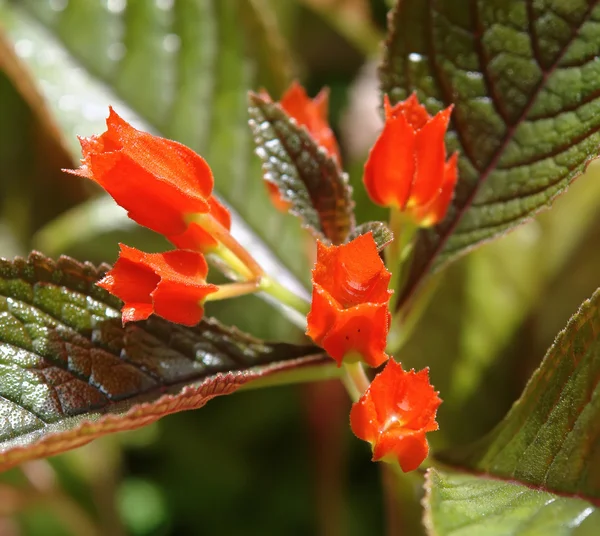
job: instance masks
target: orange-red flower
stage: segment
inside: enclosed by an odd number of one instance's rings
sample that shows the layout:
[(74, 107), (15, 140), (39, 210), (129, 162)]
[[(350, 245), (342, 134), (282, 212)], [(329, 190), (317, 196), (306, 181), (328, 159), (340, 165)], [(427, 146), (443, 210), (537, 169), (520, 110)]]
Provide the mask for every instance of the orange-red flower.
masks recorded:
[(371, 443), (373, 450), (373, 461), (383, 460), (388, 461), (397, 460), (404, 472), (416, 469), (428, 455), (428, 445), (425, 433), (437, 430), (436, 411), (442, 401), (428, 379), (428, 369), (405, 372), (400, 364), (390, 359), (382, 372), (376, 376), (365, 393), (352, 407), (350, 415), (351, 427), (356, 436)]
[[(304, 126), (316, 143), (325, 149), (339, 166), (341, 162), (340, 153), (336, 138), (328, 122), (329, 92), (326, 88), (322, 89), (314, 99), (310, 99), (305, 90), (298, 82), (294, 80), (279, 102), (280, 106), (290, 117), (294, 118), (299, 126)], [(278, 210), (285, 212), (290, 208), (290, 203), (283, 199), (277, 185), (266, 181), (270, 199)], [(263, 91), (262, 95), (270, 99), (267, 93)]]
[(446, 150), (444, 138), (449, 122), (452, 106), (431, 117), (426, 110), (418, 101), (416, 94), (412, 94), (407, 100), (398, 103), (392, 107), (386, 94), (384, 101), (386, 120), (384, 128), (372, 148), (364, 169), (364, 184), (371, 199), (379, 205), (390, 206), (410, 214), (419, 226), (431, 226), (441, 221), (445, 216), (453, 194), (458, 174), (456, 152), (446, 162)]
[[(100, 135), (80, 139), (83, 156), (81, 167), (68, 172), (92, 179), (105, 189), (128, 213), (133, 220), (171, 239), (181, 237), (189, 228), (188, 216), (192, 214), (211, 212), (225, 226), (229, 221), (227, 211), (212, 197), (213, 177), (210, 168), (204, 159), (182, 144), (137, 130), (124, 120), (111, 108), (109, 116), (106, 121), (107, 131)], [(216, 241), (206, 233), (192, 232), (194, 240), (181, 241), (199, 249), (215, 245)]]
[(123, 323), (147, 319), (153, 313), (173, 322), (191, 326), (197, 324), (203, 316), (203, 302), (207, 295), (218, 290), (218, 286), (206, 283), (205, 279), (208, 269), (206, 261), (200, 253), (184, 250), (176, 250), (163, 253), (149, 254), (121, 244), (120, 256), (112, 269), (97, 284), (125, 302), (122, 311)]
[(387, 289), (391, 275), (386, 269), (379, 255), (372, 233), (360, 236), (349, 243), (337, 246), (327, 246), (318, 241), (317, 246), (317, 260), (313, 272), (313, 292), (311, 309), (307, 318), (308, 325), (307, 334), (318, 344), (323, 347), (340, 366), (344, 358), (350, 354), (360, 356), (364, 362), (371, 366), (378, 366), (388, 359), (385, 349), (390, 319), (388, 304), (392, 292)]

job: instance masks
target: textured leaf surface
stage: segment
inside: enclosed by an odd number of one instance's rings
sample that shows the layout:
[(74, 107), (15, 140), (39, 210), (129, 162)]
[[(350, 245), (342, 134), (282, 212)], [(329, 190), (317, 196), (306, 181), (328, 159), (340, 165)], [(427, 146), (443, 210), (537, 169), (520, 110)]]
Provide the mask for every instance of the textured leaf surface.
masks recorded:
[(600, 511), (585, 500), (558, 496), (548, 492), (535, 490), (514, 482), (505, 482), (477, 476), (431, 469), (428, 473), (426, 486), (427, 490), (425, 522), (430, 535), (443, 536), (595, 536), (600, 525)]
[[(206, 158), (214, 173), (217, 193), (242, 216), (254, 234), (246, 233), (248, 248), (263, 240), (295, 276), (308, 278), (309, 271), (300, 244), (300, 231), (294, 221), (277, 212), (271, 205), (261, 180), (260, 161), (253, 154), (253, 142), (247, 128), (247, 90), (261, 85), (264, 78), (281, 79), (282, 72), (260, 73), (248, 42), (248, 15), (237, 0), (220, 0), (172, 2), (40, 2), (34, 0), (12, 2), (0, 0), (0, 23), (18, 56), (30, 69), (75, 159), (81, 158), (76, 136), (97, 134), (105, 130), (105, 120), (109, 104), (136, 126), (185, 143)], [(274, 64), (261, 61), (264, 69)], [(255, 32), (266, 25), (253, 26)]]
[(390, 19), (391, 31), (380, 73), (382, 89), (396, 102), (416, 89), (432, 113), (454, 102), (452, 128), (447, 138), (451, 150), (460, 150), (460, 181), (453, 204), (445, 221), (431, 230), (421, 232), (407, 291), (411, 293), (431, 267), (438, 268), (480, 243), (507, 231), (552, 201), (585, 167), (588, 161), (597, 154), (600, 137), (600, 65), (596, 60), (600, 52), (600, 8), (597, 0), (575, 0), (568, 2), (509, 0), (429, 0), (404, 0), (397, 3)]
[(354, 228), (354, 218), (352, 197), (347, 175), (340, 170), (333, 159), (314, 142), (304, 127), (299, 127), (277, 104), (251, 92), (249, 98), (250, 125), (257, 148), (256, 152), (263, 162), (263, 173), (264, 179), (276, 185), (283, 199), (291, 203), (290, 213), (299, 216), (306, 227), (319, 238), (324, 237), (336, 244), (343, 243)]
[[(473, 471), (479, 475), (454, 474), (442, 475), (433, 471), (430, 476), (430, 491), (426, 504), (429, 511), (428, 520), (434, 534), (543, 534), (545, 530), (553, 534), (593, 534), (591, 527), (597, 531), (600, 515), (594, 505), (600, 504), (600, 288), (577, 312), (558, 336), (520, 398), (502, 422), (480, 441), (442, 455), (443, 460), (461, 469)], [(502, 529), (504, 516), (508, 524)]]
[(540, 367), (533, 375), (524, 392), (503, 421), (483, 440), (448, 456), (456, 463), (495, 475), (517, 480), (559, 492), (579, 494), (600, 500), (600, 288), (571, 319), (549, 350)]
[(55, 263), (36, 253), (27, 260), (0, 260), (0, 470), (27, 459), (54, 454), (83, 444), (103, 434), (140, 427), (170, 413), (200, 407), (213, 397), (231, 393), (248, 382), (277, 372), (322, 362), (314, 347), (264, 343), (233, 329), (226, 328), (211, 320), (204, 321), (195, 328), (184, 328), (153, 317), (145, 322), (121, 326), (119, 301), (94, 284), (103, 271), (64, 257)]
[(348, 241), (352, 240), (363, 234), (371, 232), (378, 249), (380, 251), (386, 247), (394, 238), (393, 234), (384, 222), (373, 221), (375, 222), (368, 222), (357, 226), (348, 238)]

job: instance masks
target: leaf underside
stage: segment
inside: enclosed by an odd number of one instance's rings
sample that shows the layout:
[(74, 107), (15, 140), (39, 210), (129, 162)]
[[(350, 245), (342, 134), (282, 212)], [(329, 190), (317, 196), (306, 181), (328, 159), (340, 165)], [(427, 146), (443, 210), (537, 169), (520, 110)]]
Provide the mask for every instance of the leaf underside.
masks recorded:
[[(552, 534), (594, 534), (600, 520), (600, 442), (600, 288), (581, 307), (558, 336), (521, 396), (501, 423), (485, 437), (476, 443), (440, 454), (440, 458), (453, 467), (476, 474), (432, 472), (430, 480), (431, 488), (427, 504), (429, 522), (437, 527), (433, 534), (544, 534), (544, 530), (556, 529)], [(520, 527), (513, 532), (500, 532), (504, 517)], [(470, 526), (475, 531), (471, 524), (478, 526), (482, 532), (463, 532), (455, 527)], [(495, 512), (499, 519), (488, 518), (490, 525), (484, 532), (485, 514)]]
[(548, 0), (401, 0), (390, 15), (390, 31), (380, 72), (381, 88), (395, 103), (416, 90), (431, 112), (436, 112), (454, 102), (455, 106), (447, 139), (449, 151), (460, 151), (460, 178), (454, 199), (445, 220), (434, 228), (421, 231), (403, 301), (409, 298), (430, 269), (436, 270), (483, 242), (505, 233), (550, 203), (597, 156), (600, 139), (600, 63), (596, 60), (600, 52), (600, 9), (598, 0), (574, 0), (567, 2)]
[(0, 471), (30, 458), (50, 455), (76, 447), (104, 434), (141, 427), (171, 413), (200, 407), (216, 396), (231, 393), (250, 381), (281, 371), (322, 362), (324, 358), (315, 347), (263, 342), (211, 320), (204, 320), (194, 329), (175, 325), (154, 316), (144, 322), (121, 325), (119, 301), (94, 284), (107, 267), (96, 268), (64, 257), (54, 262), (34, 252), (28, 259), (0, 260)]
[(330, 240), (334, 244), (343, 243), (354, 228), (355, 223), (353, 210), (352, 191), (346, 174), (342, 172), (331, 157), (315, 143), (304, 127), (300, 127), (275, 103), (255, 93), (249, 93), (250, 126), (257, 147), (256, 152), (263, 162), (263, 176), (265, 180), (277, 186), (282, 198), (291, 204), (290, 212), (300, 218), (305, 226), (318, 238)]
[(371, 232), (375, 242), (379, 251), (383, 250), (386, 246), (394, 240), (393, 234), (385, 223), (377, 221), (370, 222), (367, 222), (357, 226), (349, 236), (347, 241), (351, 241), (361, 235)]

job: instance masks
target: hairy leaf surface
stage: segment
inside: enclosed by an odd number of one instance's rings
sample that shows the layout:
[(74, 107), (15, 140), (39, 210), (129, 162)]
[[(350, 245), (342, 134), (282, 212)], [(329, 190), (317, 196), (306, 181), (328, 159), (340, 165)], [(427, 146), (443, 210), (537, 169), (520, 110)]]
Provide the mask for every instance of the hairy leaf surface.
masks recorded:
[(515, 482), (506, 482), (480, 476), (430, 469), (427, 476), (426, 486), (427, 492), (426, 502), (425, 523), (430, 535), (445, 536), (595, 536), (600, 520), (600, 510), (586, 501), (576, 498), (558, 496), (549, 492), (532, 489)]
[(316, 237), (328, 239), (335, 244), (344, 242), (354, 227), (353, 201), (347, 175), (339, 169), (333, 158), (317, 145), (304, 127), (299, 127), (277, 104), (258, 94), (250, 93), (249, 98), (250, 125), (257, 148), (257, 153), (263, 162), (263, 178), (278, 187), (281, 197), (291, 204), (290, 212), (300, 218), (304, 224)]
[(322, 363), (323, 357), (315, 347), (263, 342), (211, 320), (204, 320), (196, 328), (186, 328), (152, 317), (144, 322), (121, 325), (120, 301), (95, 285), (103, 270), (62, 257), (55, 263), (38, 254), (32, 254), (29, 259), (0, 260), (0, 470), (31, 458), (46, 456), (81, 445), (103, 434), (140, 427), (170, 413), (200, 407), (213, 397), (230, 393), (251, 381), (280, 371)]
[(460, 181), (446, 220), (434, 228), (421, 232), (405, 298), (412, 293), (430, 268), (437, 269), (484, 241), (504, 233), (552, 202), (597, 154), (600, 141), (600, 66), (596, 59), (600, 53), (600, 8), (597, 0), (575, 0), (566, 2), (519, 0), (404, 0), (398, 2), (390, 17), (390, 33), (380, 74), (382, 90), (396, 103), (415, 89), (432, 113), (454, 102), (451, 128), (447, 137), (450, 150), (460, 150)]
[[(592, 532), (568, 532), (577, 529), (582, 521), (593, 514), (594, 523), (585, 526), (597, 528), (600, 515), (593, 506), (600, 504), (600, 344), (600, 288), (581, 307), (558, 336), (520, 398), (502, 422), (483, 439), (469, 446), (456, 449), (440, 456), (458, 469), (472, 471), (481, 475), (431, 475), (431, 489), (427, 505), (431, 524), (446, 528), (433, 530), (433, 534), (461, 534), (459, 528), (482, 522), (481, 534), (499, 534), (503, 516), (518, 523), (513, 534), (543, 534), (545, 530), (554, 530), (553, 534), (592, 534)], [(492, 511), (499, 519), (483, 532), (484, 518), (493, 520)], [(564, 499), (560, 496), (568, 496), (578, 499)], [(453, 500), (444, 504), (443, 498)]]

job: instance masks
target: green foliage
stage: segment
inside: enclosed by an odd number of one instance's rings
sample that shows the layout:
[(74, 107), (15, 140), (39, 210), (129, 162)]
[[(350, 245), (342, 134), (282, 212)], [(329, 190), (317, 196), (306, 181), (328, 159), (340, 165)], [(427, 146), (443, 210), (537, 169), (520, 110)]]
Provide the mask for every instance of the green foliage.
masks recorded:
[(33, 457), (47, 456), (85, 443), (102, 434), (144, 426), (169, 413), (200, 407), (215, 396), (229, 393), (252, 380), (286, 369), (319, 362), (315, 347), (284, 344), (267, 344), (210, 320), (203, 320), (196, 328), (185, 328), (156, 318), (122, 327), (120, 316), (120, 301), (95, 285), (102, 272), (89, 264), (80, 264), (64, 256), (55, 263), (38, 254), (32, 254), (28, 260), (0, 261), (0, 415), (0, 470)]
[(348, 184), (347, 175), (340, 170), (334, 159), (315, 143), (304, 127), (297, 126), (277, 104), (270, 102), (268, 98), (252, 93), (249, 97), (250, 126), (257, 146), (257, 153), (263, 162), (263, 172), (265, 180), (277, 186), (283, 200), (291, 204), (290, 212), (299, 217), (316, 238), (330, 241), (336, 244), (343, 243), (354, 228), (355, 223), (353, 210), (352, 191)]
[(427, 495), (425, 523), (431, 536), (575, 536), (595, 536), (600, 519), (600, 511), (583, 499), (558, 496), (549, 492), (536, 490), (514, 482), (503, 481), (482, 476), (430, 469), (427, 478)]
[(447, 137), (450, 149), (460, 151), (460, 179), (452, 206), (444, 222), (420, 234), (406, 294), (411, 294), (432, 266), (436, 270), (481, 243), (505, 233), (550, 203), (597, 156), (600, 139), (600, 98), (597, 91), (600, 81), (600, 65), (595, 59), (600, 53), (600, 43), (596, 36), (600, 8), (594, 0), (577, 0), (569, 3), (513, 1), (452, 1), (429, 3), (416, 0), (398, 1), (392, 15), (384, 60), (380, 70), (381, 88), (395, 103), (415, 89), (432, 113), (454, 103), (452, 126)]
[(386, 247), (394, 238), (393, 234), (386, 224), (382, 222), (374, 221), (372, 222), (368, 222), (357, 226), (347, 239), (349, 241), (363, 234), (371, 232), (374, 240), (377, 246), (380, 251)]
[(522, 395), (502, 422), (483, 439), (470, 446), (452, 450), (441, 457), (461, 470), (473, 470), (481, 476), (431, 470), (428, 483), (427, 518), (432, 534), (544, 534), (592, 534), (600, 520), (600, 514), (594, 506), (600, 497), (598, 474), (600, 466), (600, 445), (597, 440), (600, 429), (600, 336), (600, 288), (591, 299), (584, 302), (549, 350), (540, 367), (533, 375)]
[(452, 462), (494, 475), (517, 480), (549, 490), (600, 499), (600, 482), (597, 477), (600, 466), (600, 444), (597, 440), (600, 430), (600, 288), (571, 319), (565, 329), (558, 336), (546, 355), (540, 367), (532, 376), (524, 392), (503, 421), (481, 441), (446, 456)]

